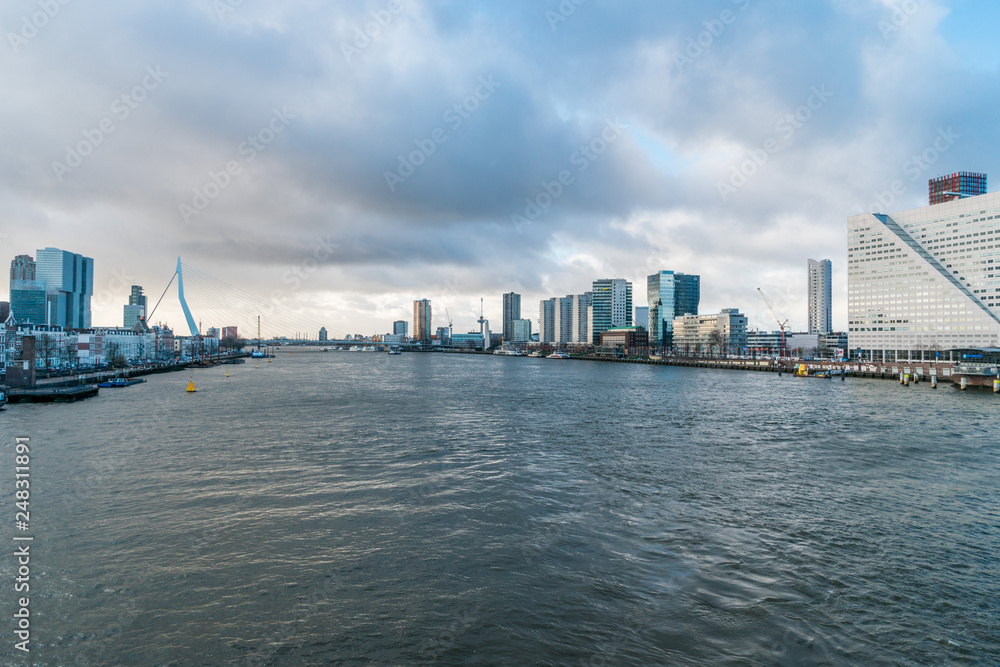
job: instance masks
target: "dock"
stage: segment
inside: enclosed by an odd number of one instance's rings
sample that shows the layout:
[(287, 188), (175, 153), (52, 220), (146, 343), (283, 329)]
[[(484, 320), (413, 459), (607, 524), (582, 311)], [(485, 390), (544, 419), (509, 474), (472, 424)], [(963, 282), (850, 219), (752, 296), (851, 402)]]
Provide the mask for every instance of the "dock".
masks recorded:
[(7, 393), (9, 403), (28, 402), (34, 403), (53, 402), (69, 402), (80, 400), (98, 395), (99, 389), (95, 384), (75, 387), (38, 387), (30, 389), (16, 388), (10, 388)]

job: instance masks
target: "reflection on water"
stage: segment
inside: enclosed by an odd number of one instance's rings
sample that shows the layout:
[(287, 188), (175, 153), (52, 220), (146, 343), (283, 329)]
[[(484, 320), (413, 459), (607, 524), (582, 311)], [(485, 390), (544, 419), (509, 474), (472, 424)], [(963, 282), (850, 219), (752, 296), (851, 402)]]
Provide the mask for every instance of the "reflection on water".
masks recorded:
[[(11, 466), (14, 434), (32, 438), (34, 660), (39, 664), (726, 664), (996, 663), (1000, 658), (1000, 546), (996, 396), (875, 381), (813, 382), (762, 374), (518, 358), (301, 352), (267, 363), (194, 371), (198, 394), (184, 393), (188, 374), (152, 376), (147, 383), (67, 406), (11, 406), (0, 415), (0, 453)], [(22, 660), (9, 643), (0, 647), (5, 662)], [(12, 559), (3, 559), (0, 575), (13, 578)]]

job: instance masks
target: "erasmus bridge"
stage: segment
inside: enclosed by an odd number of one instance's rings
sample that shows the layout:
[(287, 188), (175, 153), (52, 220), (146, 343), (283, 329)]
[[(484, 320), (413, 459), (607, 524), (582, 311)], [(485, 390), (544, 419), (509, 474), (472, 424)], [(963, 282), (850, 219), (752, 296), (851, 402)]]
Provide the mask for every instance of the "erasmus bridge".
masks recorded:
[[(206, 322), (215, 327), (236, 326), (244, 333), (243, 338), (257, 339), (258, 326), (263, 323), (263, 339), (276, 339), (282, 336), (292, 339), (315, 340), (321, 327), (326, 325), (294, 308), (295, 294), (292, 290), (277, 290), (268, 297), (261, 297), (236, 287), (182, 262), (178, 256), (176, 268), (163, 292), (146, 319), (148, 323), (175, 281), (177, 285), (177, 297), (191, 336), (203, 334), (201, 323)], [(246, 332), (253, 332), (253, 336), (247, 336)]]

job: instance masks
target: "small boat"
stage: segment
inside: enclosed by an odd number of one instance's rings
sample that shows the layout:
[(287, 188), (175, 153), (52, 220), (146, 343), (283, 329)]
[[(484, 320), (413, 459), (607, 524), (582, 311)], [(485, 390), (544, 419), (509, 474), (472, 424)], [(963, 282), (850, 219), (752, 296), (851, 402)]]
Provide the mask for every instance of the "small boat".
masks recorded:
[(328, 352), (329, 350), (329, 348), (325, 347), (320, 351), (324, 352)]
[(570, 359), (569, 355), (562, 353), (557, 352), (549, 355), (545, 358), (552, 359)]
[(251, 353), (251, 358), (265, 358), (268, 356), (264, 351), (260, 350), (253, 350)]
[(493, 354), (500, 356), (524, 356), (523, 353), (518, 350), (502, 348), (500, 349), (494, 350)]
[(804, 364), (799, 364), (794, 374), (795, 377), (823, 379), (831, 379), (832, 373), (827, 370), (820, 370), (810, 373), (806, 365)]
[(103, 388), (112, 388), (125, 387), (145, 382), (145, 380), (140, 378), (130, 378), (118, 377), (98, 384), (97, 386)]
[(393, 348), (391, 348), (387, 351), (389, 355), (398, 355), (402, 354), (401, 350)]

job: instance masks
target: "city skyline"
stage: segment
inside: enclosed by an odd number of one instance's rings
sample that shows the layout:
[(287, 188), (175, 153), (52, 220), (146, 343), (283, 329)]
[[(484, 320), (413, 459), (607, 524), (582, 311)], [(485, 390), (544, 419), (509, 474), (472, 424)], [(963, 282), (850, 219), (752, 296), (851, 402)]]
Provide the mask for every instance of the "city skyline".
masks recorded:
[[(847, 329), (846, 218), (874, 206), (885, 212), (925, 206), (928, 179), (961, 171), (992, 172), (997, 61), (990, 31), (1000, 7), (928, 0), (908, 9), (878, 0), (776, 7), (742, 0), (696, 5), (569, 3), (465, 3), (445, 6), (409, 1), (346, 6), (173, 3), (64, 5), (40, 27), (31, 24), (37, 5), (11, 2), (0, 10), (10, 34), (0, 64), (15, 104), (0, 110), (4, 121), (3, 261), (51, 244), (95, 259), (93, 322), (109, 326), (121, 320), (122, 294), (112, 286), (143, 285), (152, 297), (166, 288), (176, 256), (253, 294), (278, 297), (289, 308), (337, 333), (384, 330), (394, 319), (405, 319), (416, 294), (447, 308), (459, 329), (472, 329), (484, 294), (495, 330), (503, 319), (493, 295), (514, 290), (530, 305), (550, 295), (582, 293), (595, 276), (620, 276), (636, 285), (663, 266), (703, 276), (703, 311), (739, 305), (753, 327), (772, 328), (770, 315), (753, 288), (765, 288), (798, 331), (808, 329), (801, 265), (808, 256), (832, 259), (833, 329)], [(185, 322), (176, 304), (165, 299), (158, 316), (176, 328)], [(96, 39), (115, 39), (116, 57), (87, 48)], [(756, 39), (778, 30), (782, 39)]]

